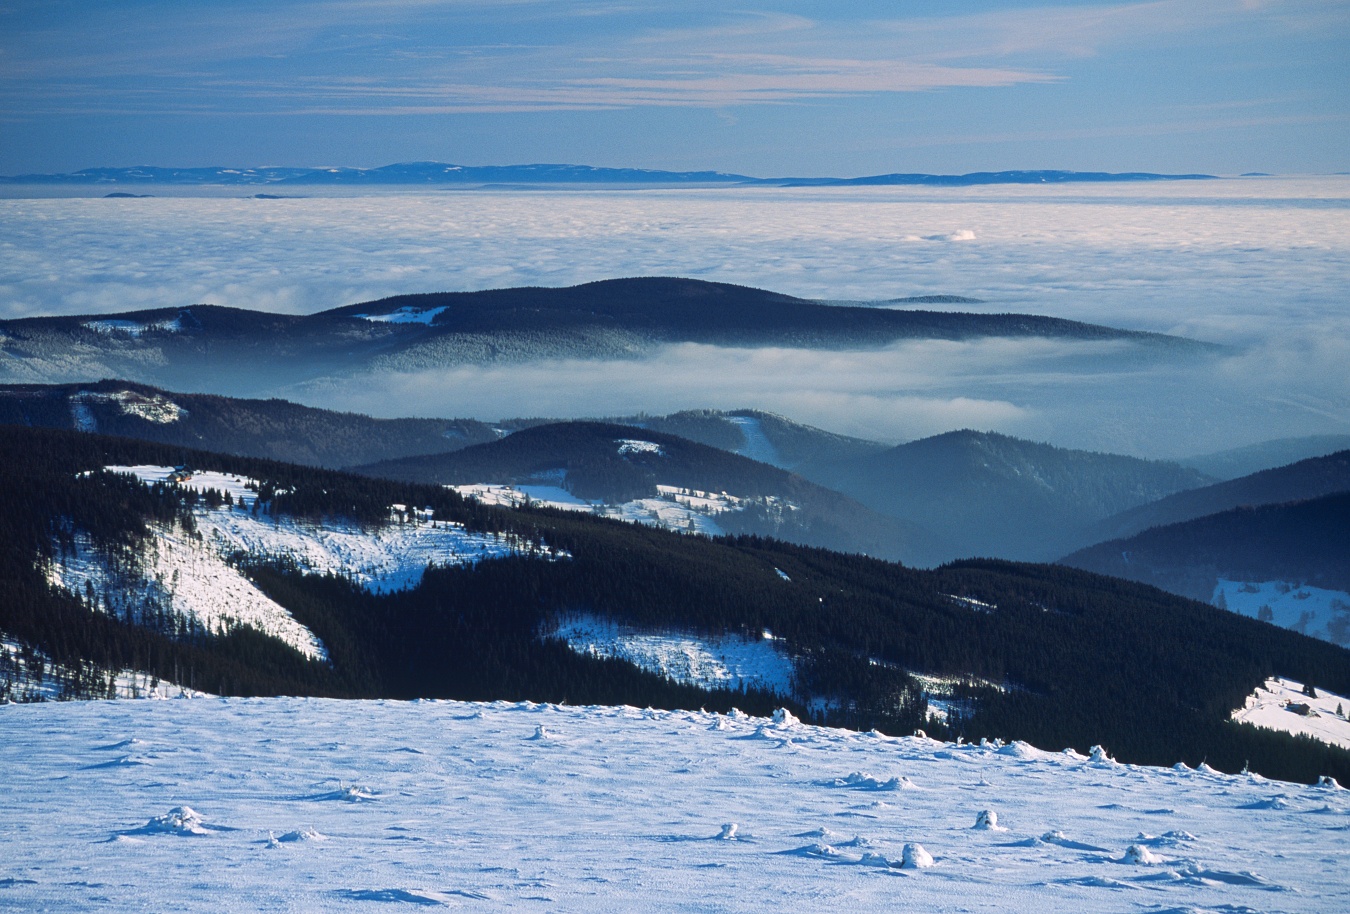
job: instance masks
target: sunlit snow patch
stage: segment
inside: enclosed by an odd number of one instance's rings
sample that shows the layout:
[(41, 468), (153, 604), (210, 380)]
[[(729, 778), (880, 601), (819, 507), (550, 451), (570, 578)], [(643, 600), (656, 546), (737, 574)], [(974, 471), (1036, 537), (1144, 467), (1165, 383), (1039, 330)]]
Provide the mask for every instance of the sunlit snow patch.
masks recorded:
[(446, 310), (445, 306), (427, 309), (420, 309), (409, 306), (404, 306), (392, 312), (381, 314), (358, 314), (354, 317), (375, 322), (406, 324), (416, 323), (430, 325), (436, 317)]
[(1243, 707), (1232, 711), (1231, 719), (1268, 729), (1309, 736), (1350, 750), (1350, 723), (1346, 716), (1350, 709), (1350, 699), (1314, 687), (1315, 697), (1305, 693), (1305, 684), (1285, 678), (1273, 678), (1268, 680), (1246, 699)]
[(563, 621), (546, 635), (565, 641), (573, 651), (595, 657), (620, 659), (678, 682), (709, 688), (759, 687), (784, 695), (791, 692), (792, 661), (777, 649), (772, 639), (750, 639), (734, 636), (710, 637), (678, 632), (652, 633), (591, 616), (578, 616)]
[(617, 439), (616, 443), (619, 445), (619, 455), (646, 453), (660, 456), (665, 454), (663, 448), (656, 443), (637, 439)]
[(96, 431), (96, 421), (89, 407), (90, 403), (113, 403), (122, 415), (137, 417), (156, 424), (166, 425), (179, 421), (188, 415), (188, 411), (168, 398), (158, 394), (144, 394), (134, 391), (124, 390), (111, 392), (81, 391), (70, 398), (70, 406), (75, 426), (82, 431)]

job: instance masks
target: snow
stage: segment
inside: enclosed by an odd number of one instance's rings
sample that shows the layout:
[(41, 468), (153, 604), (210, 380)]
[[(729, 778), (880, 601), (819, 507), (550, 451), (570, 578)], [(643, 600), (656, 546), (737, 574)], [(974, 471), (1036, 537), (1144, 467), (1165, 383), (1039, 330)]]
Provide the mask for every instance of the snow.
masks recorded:
[(354, 316), (369, 321), (402, 324), (410, 324), (417, 323), (429, 325), (434, 321), (435, 317), (446, 310), (445, 306), (427, 309), (420, 309), (409, 306), (404, 306), (392, 312), (381, 314), (358, 314)]
[[(1304, 683), (1279, 677), (1269, 679), (1245, 700), (1244, 706), (1232, 712), (1231, 719), (1268, 729), (1309, 736), (1346, 749), (1350, 749), (1350, 722), (1345, 715), (1350, 712), (1350, 699), (1318, 688), (1314, 684), (1315, 698), (1304, 694)], [(1310, 713), (1299, 713), (1305, 707)]]
[(1287, 628), (1350, 648), (1350, 593), (1283, 581), (1247, 582), (1220, 579), (1217, 583), (1211, 601), (1214, 605), (1253, 618), (1261, 618), (1281, 627)]
[(617, 439), (616, 442), (619, 446), (618, 453), (622, 455), (629, 454), (651, 454), (659, 456), (664, 456), (664, 450), (660, 445), (648, 441), (633, 439)]
[(745, 446), (734, 451), (740, 455), (764, 463), (777, 466), (782, 466), (781, 458), (776, 448), (763, 432), (760, 420), (752, 416), (733, 416), (727, 417), (732, 423), (740, 427), (746, 441)]
[(175, 318), (149, 322), (141, 322), (116, 319), (103, 319), (84, 322), (83, 326), (90, 330), (103, 335), (112, 335), (123, 334), (137, 338), (147, 332), (155, 331), (166, 332), (180, 332), (182, 328), (180, 318)]
[[(519, 507), (528, 502), (536, 505), (584, 512), (676, 531), (715, 536), (725, 532), (716, 520), (718, 514), (745, 510), (752, 501), (722, 492), (716, 493), (674, 486), (656, 485), (657, 496), (613, 504), (581, 499), (559, 485), (472, 484), (449, 486), (459, 493), (492, 505)], [(787, 500), (769, 496), (757, 500), (776, 512), (784, 513), (796, 510), (797, 506)]]
[(755, 639), (733, 636), (709, 637), (678, 631), (659, 633), (642, 630), (590, 615), (579, 615), (563, 621), (546, 636), (564, 640), (575, 652), (597, 657), (621, 659), (677, 682), (711, 688), (759, 687), (784, 695), (790, 694), (793, 671), (791, 659), (776, 648), (772, 637)]
[(997, 605), (964, 596), (945, 594), (943, 595), (957, 604), (979, 612), (991, 612), (997, 609)]
[[(736, 715), (504, 703), (352, 702), (311, 699), (206, 699), (168, 702), (74, 702), (0, 707), (3, 833), (10, 851), (0, 863), (0, 908), (16, 910), (334, 911), (384, 911), (412, 905), (495, 911), (850, 911), (1008, 912), (1237, 911), (1325, 912), (1350, 910), (1350, 794), (1331, 785), (1306, 787), (1258, 778), (1120, 765), (1100, 767), (1069, 753), (1022, 759), (983, 747), (793, 725)], [(869, 770), (880, 781), (907, 776), (918, 789), (884, 792), (835, 788), (832, 781)], [(1001, 832), (970, 827), (981, 811), (996, 812)], [(333, 796), (356, 781), (370, 798), (351, 803)], [(763, 729), (791, 738), (755, 739)]]
[[(245, 500), (245, 510), (199, 509), (196, 519), (199, 532), (218, 555), (283, 558), (294, 562), (303, 572), (346, 575), (373, 593), (385, 593), (417, 586), (428, 565), (456, 565), (530, 550), (527, 543), (514, 536), (467, 532), (462, 524), (431, 519), (423, 510), (408, 515), (406, 506), (391, 506), (391, 523), (371, 526), (335, 519), (318, 524), (287, 517), (251, 513), (258, 483), (243, 477), (197, 470), (190, 480), (180, 484), (201, 491), (214, 488)], [(107, 467), (111, 472), (129, 471), (148, 483), (168, 478), (170, 467)], [(540, 553), (554, 559), (566, 554), (545, 547)]]
[(560, 486), (550, 485), (520, 485), (473, 484), (467, 485), (448, 486), (460, 494), (477, 500), (484, 504), (511, 507), (519, 507), (527, 503), (554, 508), (594, 513), (598, 507), (596, 503), (581, 499)]
[[(34, 650), (24, 651), (19, 643), (0, 637), (0, 702), (28, 702), (61, 701), (81, 697), (72, 687), (80, 677), (88, 678), (93, 667), (78, 669), (55, 663), (44, 653)], [(104, 697), (118, 699), (158, 699), (208, 697), (208, 694), (159, 679), (146, 672), (124, 669), (112, 674), (108, 692)], [(108, 673), (100, 673), (102, 682), (108, 682)]]
[(161, 394), (143, 394), (135, 391), (123, 390), (111, 392), (81, 391), (72, 396), (70, 402), (77, 429), (84, 431), (95, 431), (95, 421), (87, 405), (92, 402), (114, 403), (123, 415), (135, 416), (156, 424), (167, 425), (178, 421), (189, 415), (187, 410)]
[[(201, 624), (207, 631), (223, 633), (243, 624), (278, 638), (306, 656), (323, 660), (327, 654), (319, 639), (261, 591), (233, 563), (240, 558), (286, 561), (305, 573), (343, 575), (373, 593), (386, 593), (418, 586), (426, 567), (472, 563), (482, 559), (529, 551), (529, 544), (514, 536), (468, 532), (461, 524), (434, 520), (426, 510), (392, 504), (389, 524), (367, 526), (339, 519), (316, 523), (251, 511), (257, 499), (258, 482), (247, 477), (194, 469), (190, 478), (176, 484), (199, 491), (214, 489), (229, 495), (243, 507), (195, 508), (196, 536), (168, 523), (149, 524), (149, 541), (140, 555), (139, 567), (126, 568), (77, 532), (73, 550), (57, 553), (48, 569), (48, 580), (81, 597), (92, 593), (102, 609), (143, 621), (155, 607), (170, 609)], [(167, 482), (174, 468), (142, 465), (105, 467), (111, 472), (129, 474), (147, 483)], [(554, 559), (566, 556), (545, 546), (538, 554)]]
[[(191, 536), (179, 527), (157, 523), (149, 526), (150, 536), (141, 554), (140, 568), (124, 570), (102, 550), (95, 548), (86, 535), (76, 534), (73, 551), (57, 554), (48, 570), (48, 581), (76, 595), (93, 595), (102, 611), (150, 625), (156, 608), (170, 609), (182, 616), (194, 619), (209, 632), (222, 635), (239, 626), (247, 626), (281, 640), (310, 659), (327, 659), (323, 644), (285, 609), (260, 591), (250, 580), (225, 560), (230, 551), (220, 548), (219, 541)], [(212, 512), (201, 512), (201, 520), (209, 520)]]

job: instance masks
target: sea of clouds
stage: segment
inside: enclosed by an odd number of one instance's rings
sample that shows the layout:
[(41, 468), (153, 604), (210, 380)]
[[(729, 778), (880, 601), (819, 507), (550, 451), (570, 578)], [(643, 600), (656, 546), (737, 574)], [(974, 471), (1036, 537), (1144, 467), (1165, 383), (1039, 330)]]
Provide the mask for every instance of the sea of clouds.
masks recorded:
[(1195, 337), (1235, 347), (1228, 356), (1188, 363), (1141, 363), (1121, 353), (1032, 341), (904, 344), (871, 354), (671, 347), (650, 360), (455, 367), (438, 372), (335, 381), (285, 393), (308, 402), (380, 414), (581, 416), (710, 406), (766, 408), (838, 431), (895, 441), (969, 425), (1084, 447), (1157, 455), (1182, 454), (1285, 435), (1350, 431), (1350, 212), (1350, 177), (1237, 179), (1179, 183), (951, 188), (729, 188), (573, 190), (499, 189), (335, 194), (274, 200), (157, 190), (154, 198), (42, 197), (0, 199), (0, 317), (109, 312), (205, 303), (287, 312), (309, 312), (398, 293), (530, 285), (559, 286), (618, 276), (675, 275), (746, 284), (811, 298), (866, 301), (946, 292), (986, 300), (960, 309), (1028, 312)]

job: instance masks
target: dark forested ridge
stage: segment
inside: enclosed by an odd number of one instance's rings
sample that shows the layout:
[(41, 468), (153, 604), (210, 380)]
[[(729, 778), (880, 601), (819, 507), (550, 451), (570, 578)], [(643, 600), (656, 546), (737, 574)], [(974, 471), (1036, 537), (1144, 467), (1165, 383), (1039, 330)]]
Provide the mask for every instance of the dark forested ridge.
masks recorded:
[(418, 454), (438, 453), (498, 438), (498, 433), (486, 423), (470, 419), (376, 419), (362, 415), (311, 408), (279, 399), (249, 400), (206, 394), (178, 393), (129, 382), (106, 380), (91, 384), (0, 386), (0, 424), (75, 429), (225, 453), (335, 468)]
[(334, 375), (365, 371), (434, 369), (454, 364), (528, 361), (552, 357), (628, 358), (669, 343), (810, 348), (875, 348), (906, 339), (961, 340), (988, 337), (1044, 337), (1080, 341), (1125, 341), (1142, 358), (1184, 357), (1218, 351), (1211, 345), (1179, 337), (1122, 330), (1045, 316), (832, 306), (754, 288), (679, 278), (653, 277), (601, 281), (567, 288), (524, 288), (398, 296), (303, 316), (266, 313), (203, 304), (116, 314), (30, 318), (0, 321), (0, 381), (66, 383), (111, 376), (176, 389), (198, 390), (209, 377), (213, 392), (255, 396)]
[(663, 416), (637, 415), (606, 420), (675, 435), (713, 447), (731, 451), (790, 470), (809, 462), (821, 462), (859, 457), (884, 450), (886, 445), (873, 441), (829, 432), (796, 422), (783, 416), (759, 410), (746, 409), (726, 411), (704, 409), (683, 411)]
[(1174, 593), (1209, 601), (1219, 578), (1238, 581), (1282, 581), (1309, 584), (1321, 588), (1350, 591), (1350, 491), (1291, 503), (1240, 507), (1188, 521), (1149, 529), (1130, 538), (1105, 542), (1076, 552), (1061, 560), (1068, 565), (1150, 584)]
[(1093, 524), (1124, 509), (1208, 483), (1208, 477), (1173, 463), (1061, 448), (993, 433), (964, 430), (942, 434), (860, 457), (804, 463), (797, 471), (816, 483), (841, 491), (875, 510), (923, 526), (949, 551), (937, 553), (940, 561), (974, 554), (1030, 560), (1051, 560), (1078, 546), (1093, 542)]
[(403, 308), (421, 310), (444, 308), (429, 325), (439, 331), (493, 332), (602, 326), (631, 331), (667, 342), (798, 346), (881, 345), (900, 339), (967, 339), (991, 336), (1046, 337), (1086, 340), (1122, 339), (1149, 344), (1203, 349), (1205, 345), (1176, 337), (1109, 328), (1062, 319), (1022, 314), (988, 314), (834, 306), (749, 287), (673, 277), (645, 277), (599, 281), (566, 288), (528, 288), (397, 296), (324, 312), (316, 317), (391, 313)]
[(1106, 518), (1092, 528), (1094, 542), (1124, 538), (1152, 527), (1167, 525), (1202, 517), (1238, 507), (1299, 501), (1350, 490), (1350, 449), (1337, 452), (1258, 472), (1240, 478), (1179, 492)]
[[(923, 721), (924, 695), (906, 671), (964, 677), (974, 704), (951, 720), (952, 735), (1020, 738), (1050, 749), (1101, 743), (1123, 760), (1169, 765), (1180, 760), (1307, 781), (1322, 773), (1350, 779), (1350, 752), (1226, 723), (1227, 714), (1267, 675), (1285, 675), (1335, 691), (1350, 689), (1350, 654), (1339, 648), (1136, 584), (1062, 567), (968, 560), (931, 571), (753, 537), (713, 540), (548, 510), (503, 511), (473, 504), (444, 489), (85, 434), (9, 427), (0, 430), (0, 630), (60, 658), (134, 666), (225, 694), (321, 694), (353, 696), (496, 698), (766, 709), (776, 700), (769, 695), (716, 693), (676, 686), (621, 663), (584, 657), (538, 635), (558, 615), (584, 611), (635, 625), (716, 633), (773, 631), (797, 659), (797, 694), (788, 704), (804, 714), (807, 697), (832, 699), (832, 722), (904, 733)], [(245, 562), (256, 583), (325, 641), (332, 663), (310, 662), (279, 642), (242, 629), (227, 637), (157, 631), (99, 614), (80, 599), (48, 585), (41, 566), (62, 531), (80, 529), (103, 540), (134, 544), (151, 517), (165, 523), (191, 515), (193, 499), (174, 487), (145, 488), (105, 474), (79, 475), (109, 464), (189, 464), (262, 479), (273, 511), (311, 518), (346, 516), (376, 522), (394, 502), (432, 507), (436, 518), (482, 530), (501, 530), (566, 551), (570, 558), (552, 561), (526, 555), (428, 571), (419, 588), (374, 597), (345, 579), (302, 575), (262, 556)]]

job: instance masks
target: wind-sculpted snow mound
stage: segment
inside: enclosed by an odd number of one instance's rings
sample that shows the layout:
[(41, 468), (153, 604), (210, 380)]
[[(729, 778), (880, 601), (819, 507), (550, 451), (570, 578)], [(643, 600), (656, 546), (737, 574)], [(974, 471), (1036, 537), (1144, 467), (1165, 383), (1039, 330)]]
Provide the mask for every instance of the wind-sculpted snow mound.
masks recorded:
[[(24, 844), (0, 872), (0, 907), (60, 911), (173, 907), (182, 911), (376, 910), (391, 902), (483, 910), (647, 912), (655, 899), (679, 899), (682, 910), (761, 911), (769, 908), (858, 911), (961, 910), (1115, 912), (1126, 909), (1322, 912), (1350, 908), (1342, 862), (1350, 852), (1350, 798), (1332, 785), (1275, 784), (1262, 778), (1095, 762), (1074, 754), (1009, 755), (995, 745), (952, 745), (918, 737), (891, 738), (733, 714), (515, 704), (204, 698), (189, 702), (98, 702), (0, 706), (0, 769), (6, 772), (5, 828)], [(865, 771), (921, 774), (923, 790), (874, 792), (892, 780)], [(105, 763), (129, 753), (145, 763), (137, 768)], [(751, 739), (758, 731), (792, 734), (790, 739)]]

